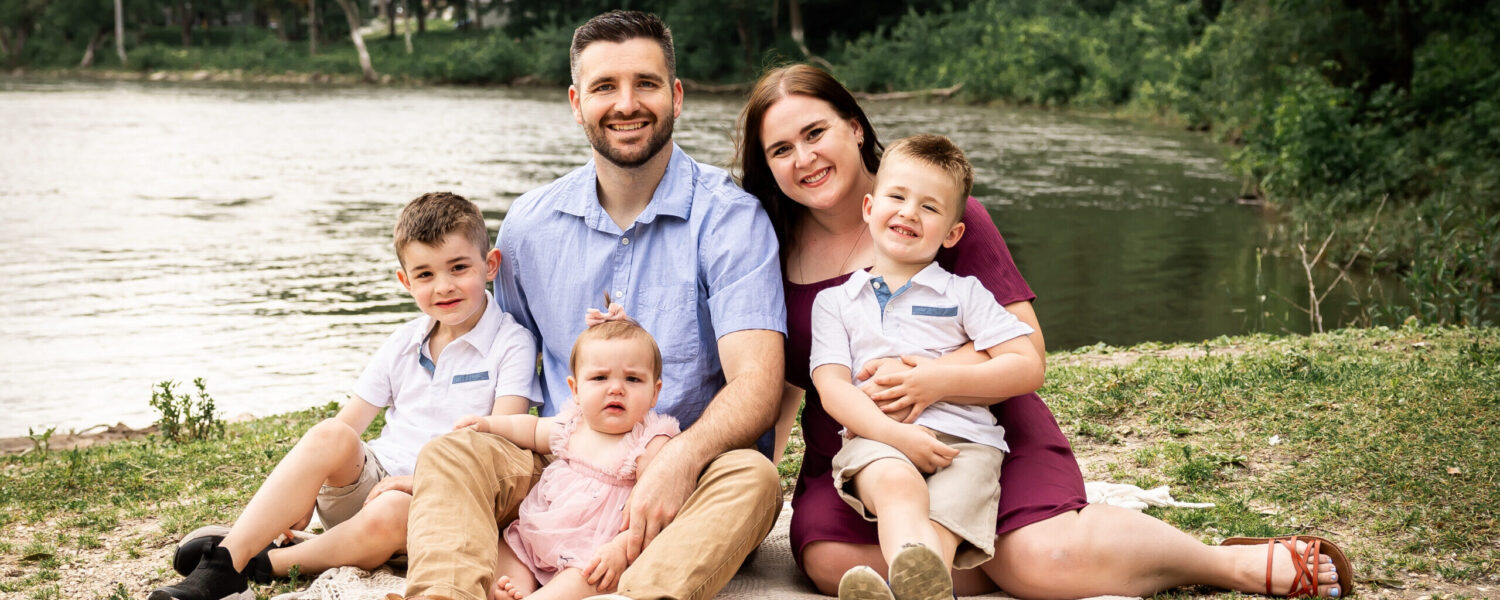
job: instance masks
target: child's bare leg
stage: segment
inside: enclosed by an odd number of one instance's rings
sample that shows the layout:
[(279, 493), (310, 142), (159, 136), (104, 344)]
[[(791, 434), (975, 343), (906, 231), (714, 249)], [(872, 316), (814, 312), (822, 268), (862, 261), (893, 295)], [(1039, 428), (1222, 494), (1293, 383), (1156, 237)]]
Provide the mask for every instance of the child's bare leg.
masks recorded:
[(588, 583), (581, 570), (576, 568), (565, 568), (528, 598), (528, 600), (581, 600), (601, 593), (594, 586)]
[(306, 576), (340, 566), (351, 565), (367, 570), (373, 570), (388, 561), (391, 556), (405, 547), (407, 517), (412, 497), (404, 492), (388, 491), (372, 499), (350, 519), (307, 541), (290, 547), (273, 550), (269, 554), (274, 575), (286, 576), (293, 565), (299, 565), (299, 572)]
[(904, 545), (915, 543), (924, 545), (938, 552), (950, 566), (958, 543), (955, 535), (930, 520), (930, 498), (926, 482), (919, 471), (911, 464), (902, 460), (887, 458), (873, 461), (858, 472), (852, 479), (860, 500), (869, 511), (876, 515), (879, 542), (884, 559), (889, 564)]
[(255, 494), (220, 545), (231, 552), (235, 568), (243, 570), (250, 560), (286, 529), (303, 517), (315, 501), (317, 493), (324, 483), (335, 486), (349, 485), (357, 480), (361, 472), (364, 456), (359, 434), (338, 419), (326, 419), (310, 429), (280, 462)]
[(963, 541), (961, 537), (955, 534), (945, 526), (935, 521), (928, 521), (937, 538), (940, 545), (932, 547), (944, 561), (945, 565), (952, 569), (957, 548)]
[(528, 596), (537, 590), (537, 582), (530, 570), (517, 556), (502, 536), (499, 540), (494, 582), (489, 593), (490, 600), (504, 600), (508, 598), (519, 600)]

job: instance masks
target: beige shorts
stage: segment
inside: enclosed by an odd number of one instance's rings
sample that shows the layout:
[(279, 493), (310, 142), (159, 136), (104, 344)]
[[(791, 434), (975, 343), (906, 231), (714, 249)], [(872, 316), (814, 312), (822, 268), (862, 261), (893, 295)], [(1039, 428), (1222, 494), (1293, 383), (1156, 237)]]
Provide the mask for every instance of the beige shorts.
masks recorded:
[[(996, 526), (1000, 493), (999, 477), (1005, 454), (996, 448), (935, 431), (938, 440), (960, 451), (950, 465), (930, 474), (925, 474), (930, 500), (930, 519), (944, 526), (963, 540), (957, 550), (953, 566), (960, 569), (973, 568), (993, 558)], [(876, 521), (876, 517), (865, 509), (852, 482), (858, 472), (875, 461), (888, 458), (912, 463), (900, 450), (882, 442), (856, 437), (844, 441), (841, 449), (832, 460), (834, 482), (840, 496), (867, 520)]]
[(358, 479), (349, 485), (336, 487), (325, 485), (320, 488), (316, 501), (317, 512), (325, 530), (329, 529), (352, 518), (363, 506), (367, 497), (374, 486), (389, 475), (367, 444), (361, 444), (364, 450), (363, 465)]

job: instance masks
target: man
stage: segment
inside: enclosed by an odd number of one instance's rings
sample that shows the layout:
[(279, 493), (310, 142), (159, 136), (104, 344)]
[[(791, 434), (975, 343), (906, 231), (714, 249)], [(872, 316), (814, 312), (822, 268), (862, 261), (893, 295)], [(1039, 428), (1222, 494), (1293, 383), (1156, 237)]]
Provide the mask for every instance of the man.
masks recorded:
[[(573, 80), (568, 99), (593, 148), (593, 161), (516, 201), (507, 216), (496, 243), (504, 257), (495, 295), (501, 307), (538, 336), (542, 350), (544, 415), (554, 415), (567, 399), (567, 356), (588, 308), (601, 306), (602, 290), (659, 340), (664, 360), (663, 389), (656, 410), (676, 417), (686, 430), (667, 444), (638, 480), (626, 509), (631, 565), (621, 577), (617, 594), (633, 599), (713, 597), (770, 530), (781, 501), (776, 470), (766, 457), (783, 375), (784, 308), (775, 236), (757, 200), (736, 187), (722, 170), (697, 164), (670, 141), (683, 98), (669, 31), (654, 15), (616, 10), (593, 19), (576, 30), (570, 54)], [(499, 527), (515, 518), (518, 505), (545, 465), (544, 459), (494, 436), (463, 430), (430, 443), (419, 458), (409, 528), (408, 597), (483, 600), (492, 581)], [(759, 439), (761, 452), (749, 449)]]

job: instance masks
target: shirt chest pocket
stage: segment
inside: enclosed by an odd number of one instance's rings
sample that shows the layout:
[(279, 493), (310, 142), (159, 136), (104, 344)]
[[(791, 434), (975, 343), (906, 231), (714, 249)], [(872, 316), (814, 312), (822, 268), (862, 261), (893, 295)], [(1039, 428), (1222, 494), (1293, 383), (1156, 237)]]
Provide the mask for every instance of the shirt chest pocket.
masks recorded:
[(958, 313), (958, 306), (944, 306), (914, 305), (911, 309), (911, 314), (915, 317), (939, 318), (946, 317), (957, 317)]
[(475, 414), (488, 415), (493, 407), (495, 383), (492, 375), (486, 371), (473, 371), (469, 369), (457, 369), (450, 377), (443, 411), (462, 410), (466, 414)]
[(967, 340), (959, 314), (959, 308), (955, 305), (943, 305), (920, 304), (911, 306), (908, 317), (901, 319), (905, 341), (930, 349), (944, 349), (943, 352), (950, 351), (952, 347), (963, 344)]
[(680, 363), (695, 360), (699, 355), (701, 348), (696, 287), (690, 283), (659, 286), (643, 286), (638, 295), (639, 306), (634, 308), (626, 306), (626, 312), (637, 318), (654, 338), (661, 351), (664, 363)]

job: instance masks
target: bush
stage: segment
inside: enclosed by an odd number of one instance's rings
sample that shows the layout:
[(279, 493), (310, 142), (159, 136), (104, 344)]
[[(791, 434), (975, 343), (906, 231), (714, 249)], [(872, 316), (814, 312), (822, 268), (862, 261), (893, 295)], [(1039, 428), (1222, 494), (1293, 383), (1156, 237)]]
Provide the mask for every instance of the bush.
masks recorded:
[(161, 381), (155, 386), (150, 404), (161, 415), (156, 422), (160, 434), (165, 438), (177, 443), (223, 437), (226, 425), (218, 415), (213, 400), (206, 391), (204, 378), (197, 378), (193, 381), (197, 391), (196, 396), (185, 393), (178, 395), (175, 391), (177, 383), (170, 380)]

